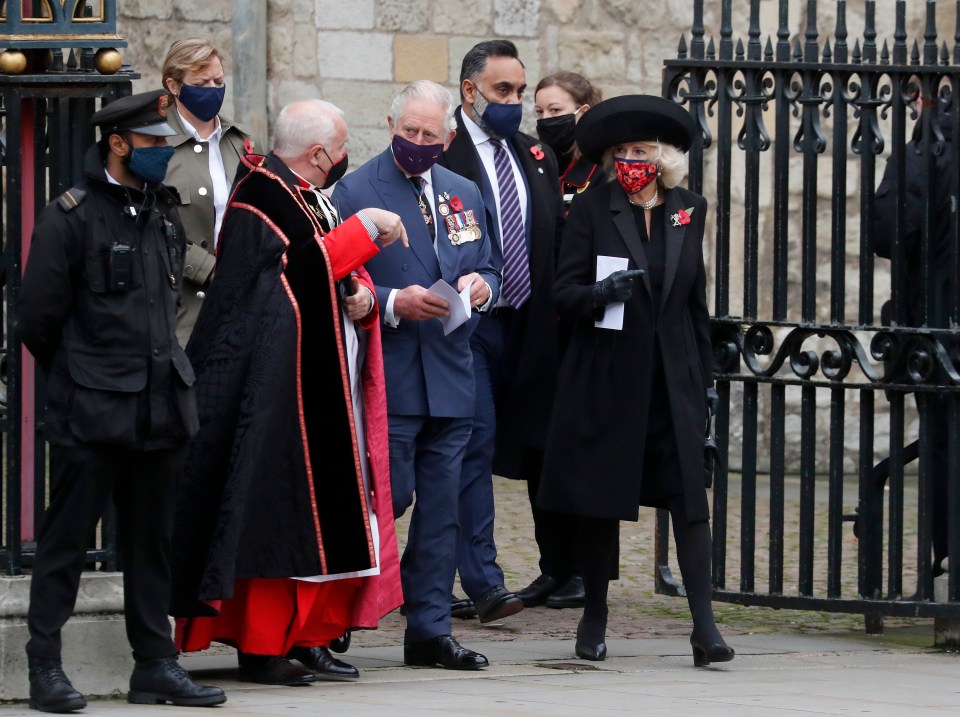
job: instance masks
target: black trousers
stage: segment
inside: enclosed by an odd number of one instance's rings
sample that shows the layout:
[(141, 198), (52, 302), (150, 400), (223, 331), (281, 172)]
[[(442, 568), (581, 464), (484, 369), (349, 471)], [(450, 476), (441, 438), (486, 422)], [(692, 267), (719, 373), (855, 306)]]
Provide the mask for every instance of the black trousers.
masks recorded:
[(523, 476), (527, 480), (528, 494), (534, 525), (534, 534), (540, 553), (539, 565), (541, 573), (557, 580), (561, 584), (574, 575), (580, 575), (579, 547), (574, 519), (570, 516), (537, 507), (536, 499), (539, 488), (543, 462), (543, 451), (531, 449), (525, 452), (523, 459)]
[(50, 446), (51, 488), (50, 502), (41, 527), (32, 578), (28, 623), (30, 638), (25, 649), (30, 657), (60, 658), (62, 628), (74, 610), (86, 550), (93, 542), (95, 528), (112, 496), (117, 510), (119, 552), (124, 568), (124, 608), (128, 640), (138, 661), (176, 655), (167, 614), (170, 601), (170, 550), (177, 478), (183, 467), (186, 448), (150, 451), (135, 451), (112, 448)]

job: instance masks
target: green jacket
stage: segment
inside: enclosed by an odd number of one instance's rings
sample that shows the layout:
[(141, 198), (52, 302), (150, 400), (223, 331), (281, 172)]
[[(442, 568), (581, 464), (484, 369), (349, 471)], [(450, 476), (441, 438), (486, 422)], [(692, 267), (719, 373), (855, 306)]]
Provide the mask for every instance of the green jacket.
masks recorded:
[[(164, 183), (176, 188), (182, 200), (180, 211), (188, 242), (184, 265), (184, 284), (181, 305), (178, 313), (177, 338), (184, 347), (192, 330), (202, 303), (204, 285), (210, 280), (215, 262), (214, 236), (215, 220), (214, 194), (209, 168), (208, 143), (196, 141), (185, 129), (175, 107), (171, 107), (166, 120), (179, 133), (168, 140), (175, 149)], [(246, 153), (263, 149), (249, 131), (220, 115), (222, 131), (220, 145), (228, 186), (232, 185), (241, 156)]]

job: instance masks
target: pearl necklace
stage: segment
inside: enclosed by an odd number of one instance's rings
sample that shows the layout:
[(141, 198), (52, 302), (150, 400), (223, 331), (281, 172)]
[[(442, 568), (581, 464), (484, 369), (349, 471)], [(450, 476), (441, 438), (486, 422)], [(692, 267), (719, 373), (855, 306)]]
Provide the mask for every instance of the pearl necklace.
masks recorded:
[(650, 209), (654, 207), (657, 203), (659, 198), (659, 190), (655, 188), (655, 193), (651, 199), (647, 201), (635, 201), (628, 196), (628, 201), (635, 206), (640, 207), (644, 209)]

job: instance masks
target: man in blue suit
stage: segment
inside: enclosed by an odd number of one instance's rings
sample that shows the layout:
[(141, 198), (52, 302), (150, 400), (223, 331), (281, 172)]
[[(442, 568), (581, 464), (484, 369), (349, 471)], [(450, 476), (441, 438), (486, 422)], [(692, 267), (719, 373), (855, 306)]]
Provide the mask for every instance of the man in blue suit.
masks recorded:
[[(401, 567), (407, 621), (404, 656), (407, 665), (438, 665), (451, 669), (479, 669), (489, 664), (484, 656), (460, 646), (451, 635), (451, 594), (455, 577), (458, 534), (458, 504), (461, 464), (471, 434), (475, 403), (474, 371), (470, 339), (481, 312), (497, 304), (501, 274), (493, 263), (482, 198), (475, 184), (435, 164), (454, 136), (453, 100), (447, 89), (425, 79), (408, 85), (395, 99), (388, 118), (392, 146), (338, 183), (332, 199), (341, 212), (350, 213), (370, 205), (399, 213), (409, 236), (409, 248), (388, 247), (366, 264), (375, 285), (382, 321), (382, 341), (387, 389), (391, 475), (395, 517), (402, 515), (417, 496)], [(427, 290), (440, 278), (461, 292), (469, 285), (470, 319), (446, 335), (440, 319), (450, 315), (448, 302)]]

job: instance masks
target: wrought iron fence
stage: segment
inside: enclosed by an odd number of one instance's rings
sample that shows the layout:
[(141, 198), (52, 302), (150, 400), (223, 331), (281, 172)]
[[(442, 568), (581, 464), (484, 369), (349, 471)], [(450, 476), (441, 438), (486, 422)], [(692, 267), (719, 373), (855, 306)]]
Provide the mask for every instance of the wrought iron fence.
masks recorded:
[[(0, 507), (3, 523), (0, 557), (4, 574), (18, 576), (32, 560), (36, 534), (46, 503), (46, 456), (42, 418), (44, 399), (42, 375), (35, 374), (33, 361), (13, 329), (13, 312), (36, 214), (50, 200), (78, 182), (82, 175), (83, 154), (96, 138), (89, 119), (100, 104), (130, 93), (137, 75), (121, 65), (117, 48), (127, 44), (115, 34), (116, 0), (72, 0), (68, 3), (8, 3), (0, 12), (0, 76), (0, 146), (3, 174), (0, 184), (0, 223), (3, 227), (3, 245), (0, 254), (0, 286), (3, 290), (3, 316), (0, 322), (0, 376), (2, 395), (0, 406), (0, 463), (3, 473)], [(114, 521), (110, 514), (102, 522), (99, 537), (88, 553), (88, 560), (108, 570), (116, 568)]]
[[(803, 2), (804, 32), (792, 38), (788, 0), (779, 0), (776, 37), (761, 37), (759, 0), (751, 0), (746, 39), (733, 35), (731, 0), (721, 2), (719, 41), (705, 35), (703, 0), (694, 0), (692, 33), (680, 41), (678, 57), (665, 63), (663, 94), (686, 107), (699, 124), (704, 141), (690, 152), (690, 187), (715, 201), (715, 240), (712, 244), (715, 372), (722, 403), (716, 426), (721, 449), (740, 456), (740, 476), (719, 469), (713, 493), (714, 571), (715, 599), (740, 604), (863, 613), (870, 631), (881, 629), (883, 615), (960, 617), (960, 559), (949, 565), (948, 602), (933, 602), (931, 544), (936, 521), (948, 520), (949, 555), (960, 556), (960, 355), (957, 350), (960, 309), (957, 202), (960, 167), (960, 39), (960, 1), (954, 35), (939, 39), (935, 2), (927, 2), (923, 36), (909, 43), (904, 0), (896, 0), (894, 36), (878, 45), (875, 2), (867, 0), (862, 37), (849, 37), (846, 0), (818, 4), (836, 17), (832, 37), (820, 38), (817, 0)], [(894, 165), (893, 217), (889, 291), (885, 286), (886, 261), (877, 262), (876, 192), (885, 154)], [(658, 591), (676, 593), (667, 555), (667, 515), (658, 515)], [(919, 198), (906, 192), (907, 152), (917, 153), (923, 173)], [(946, 518), (934, 517), (935, 480), (946, 482)], [(908, 218), (919, 208), (919, 246), (907, 246)], [(785, 494), (790, 487), (799, 492), (797, 520), (785, 515)], [(919, 439), (911, 443), (905, 416), (918, 404)], [(904, 466), (919, 456), (915, 502), (906, 503), (914, 479)], [(739, 564), (739, 587), (727, 586), (729, 561)], [(769, 497), (757, 488), (762, 467), (769, 470)], [(937, 196), (949, 198), (949, 217), (938, 216)], [(730, 513), (739, 514), (739, 536), (728, 535)], [(815, 534), (825, 526), (826, 550), (815, 549)], [(855, 563), (850, 554), (851, 527), (856, 530)], [(797, 545), (797, 554), (784, 555), (787, 542)], [(785, 566), (797, 569), (795, 589)], [(855, 569), (855, 588), (843, 577)], [(736, 436), (731, 417), (743, 418)], [(737, 555), (727, 554), (730, 542), (740, 547)], [(766, 544), (756, 540), (766, 527)], [(857, 485), (843, 479), (852, 471)], [(818, 507), (818, 491), (828, 495)], [(799, 473), (795, 486), (786, 476)]]

